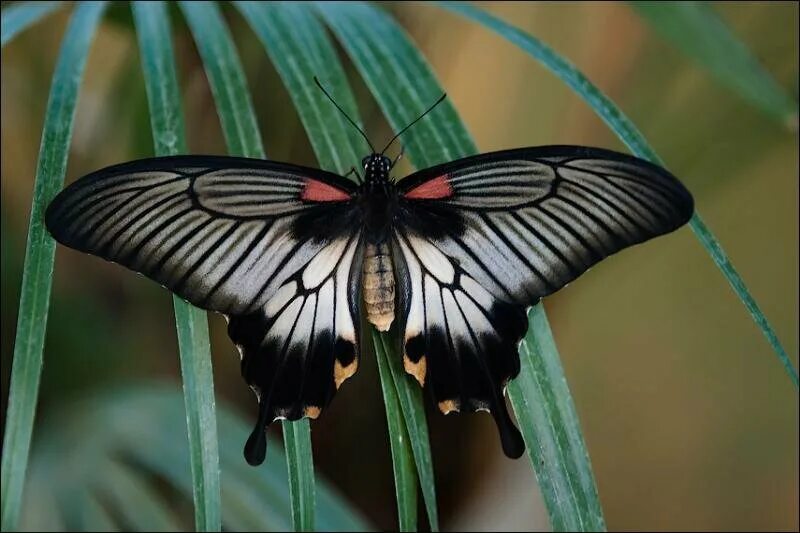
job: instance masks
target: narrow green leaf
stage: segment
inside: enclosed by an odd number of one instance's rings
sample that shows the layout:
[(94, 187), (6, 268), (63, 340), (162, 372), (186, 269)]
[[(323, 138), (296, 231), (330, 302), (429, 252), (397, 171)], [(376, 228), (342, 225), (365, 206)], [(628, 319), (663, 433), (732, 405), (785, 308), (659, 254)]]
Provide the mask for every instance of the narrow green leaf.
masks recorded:
[[(358, 164), (363, 153), (364, 140), (312, 82), (316, 75), (335, 96), (339, 104), (355, 120), (359, 122), (358, 114), (353, 96), (336, 53), (322, 26), (303, 5), (291, 3), (235, 2), (237, 6), (262, 42), (291, 96), (322, 168), (341, 173)], [(386, 409), (395, 478), (400, 526), (403, 531), (416, 529), (417, 513), (417, 480), (411, 460), (412, 454), (391, 376), (382, 372), (381, 379)]]
[[(103, 469), (105, 474), (98, 482), (93, 491), (105, 504), (114, 506), (126, 527), (138, 531), (181, 531), (182, 529), (174, 513), (166, 506), (166, 502), (147, 483), (140, 475), (129, 466), (117, 461), (111, 460), (98, 464), (97, 468)], [(97, 527), (96, 523), (88, 523), (88, 527)]]
[[(387, 117), (395, 131), (399, 131), (441, 95), (442, 91), (421, 55), (393, 20), (381, 11), (365, 3), (315, 2), (317, 9), (348, 53)], [(402, 371), (402, 358), (392, 343), (383, 345), (387, 355), (412, 448), (431, 529), (438, 530), (438, 522), (433, 465), (421, 392), (417, 383)], [(442, 120), (443, 127), (435, 128), (429, 120), (422, 120), (415, 128), (414, 134), (404, 139), (406, 150), (415, 166), (426, 166), (458, 157), (458, 153), (475, 152), (474, 145), (449, 102), (445, 101), (436, 111), (436, 116)]]
[(105, 2), (86, 2), (78, 4), (65, 33), (54, 75), (47, 107), (35, 180), (24, 266), (3, 444), (0, 505), (3, 509), (0, 523), (3, 531), (16, 530), (36, 410), (53, 270), (55, 242), (47, 233), (44, 223), (44, 214), (48, 204), (61, 188), (63, 184), (78, 92), (87, 56), (95, 31), (105, 7)]
[[(190, 452), (196, 529), (200, 531), (217, 531), (221, 529), (219, 456), (216, 423), (213, 375), (206, 313), (173, 295), (185, 402)], [(186, 152), (185, 131), (172, 47), (168, 10), (163, 2), (134, 2), (133, 11), (142, 59), (142, 66), (150, 110), (151, 124), (156, 156), (174, 155)]]
[(40, 1), (38, 2), (31, 1), (27, 2), (20, 2), (2, 10), (0, 14), (0, 46), (4, 46), (19, 33), (32, 26), (54, 11), (61, 7), (63, 3), (59, 1)]
[(212, 2), (203, 2), (181, 1), (180, 6), (192, 33), (205, 68), (221, 123), (228, 150), (231, 155), (258, 158), (266, 158), (245, 76), (229, 30), (216, 3)]
[[(516, 45), (539, 61), (579, 95), (607, 124), (630, 149), (636, 155), (663, 166), (663, 162), (628, 117), (605, 95), (589, 80), (573, 66), (538, 39), (478, 8), (459, 2), (436, 2), (441, 6), (487, 27)], [(741, 277), (732, 265), (717, 239), (705, 224), (697, 210), (690, 221), (690, 226), (698, 239), (722, 272), (768, 341), (796, 387), (798, 387), (798, 374), (772, 327), (750, 293)]]
[[(180, 394), (175, 386), (160, 384), (136, 384), (93, 393), (81, 400), (60, 405), (42, 424), (42, 437), (33, 451), (29, 484), (21, 528), (29, 530), (52, 522), (41, 522), (60, 509), (67, 509), (75, 494), (97, 493), (114, 483), (121, 497), (132, 499), (126, 505), (134, 509), (139, 498), (124, 481), (119, 482), (105, 466), (106, 462), (122, 459), (132, 475), (140, 474), (138, 490), (150, 490), (150, 496), (163, 503), (162, 496), (149, 481), (152, 474), (187, 500), (191, 500), (192, 488), (189, 456), (184, 446), (174, 446), (187, 432), (185, 410)], [(223, 523), (225, 531), (286, 531), (292, 528), (285, 453), (279, 443), (270, 442), (265, 465), (253, 469), (242, 460), (241, 447), (250, 430), (249, 423), (223, 402), (217, 404), (222, 471)], [(321, 479), (318, 485), (318, 526), (325, 531), (363, 531), (372, 529), (347, 501), (337, 494)], [(125, 516), (128, 511), (114, 497), (102, 497), (103, 504), (110, 504), (115, 516)], [(48, 514), (42, 514), (42, 504), (48, 505)], [(149, 516), (137, 520), (155, 520), (148, 510)], [(98, 524), (86, 522), (94, 530)]]
[(391, 348), (395, 345), (389, 333), (380, 333), (371, 328), (373, 332), (373, 339), (377, 336), (382, 344), (384, 353), (388, 354), (385, 361), (397, 394), (397, 400), (401, 410), (405, 424), (405, 429), (408, 434), (414, 458), (418, 471), (426, 474), (425, 483), (430, 484), (428, 499), (433, 502), (432, 509), (428, 511), (432, 531), (438, 531), (438, 515), (435, 503), (435, 481), (433, 475), (433, 462), (429, 442), (429, 437), (422, 389), (413, 377), (406, 373), (400, 356)]
[(418, 480), (412, 450), (409, 444), (410, 439), (409, 435), (398, 398), (397, 387), (390, 367), (392, 354), (387, 352), (382, 335), (371, 327), (374, 350), (378, 366), (386, 414), (395, 482), (398, 515), (399, 531), (417, 531), (417, 486)]
[(631, 1), (631, 5), (659, 34), (708, 70), (717, 81), (772, 117), (782, 122), (790, 129), (796, 130), (798, 126), (798, 111), (797, 102), (777, 82), (751, 52), (744, 42), (739, 39), (708, 3), (693, 1)]
[(93, 530), (111, 532), (121, 531), (120, 527), (104, 506), (100, 504), (96, 496), (89, 494), (84, 494), (75, 498), (74, 505), (76, 512), (81, 514), (77, 518), (78, 522), (74, 524), (74, 530)]
[(306, 417), (295, 422), (283, 425), (284, 439), (287, 456), (289, 478), (289, 489), (292, 502), (292, 521), (295, 531), (313, 531), (315, 514), (314, 472), (312, 468), (308, 468), (307, 458), (312, 457), (312, 453), (309, 421)]
[[(542, 304), (532, 307), (528, 314), (530, 327), (520, 347), (521, 363), (520, 376), (508, 383), (508, 393), (526, 443), (528, 455), (536, 472), (554, 531), (602, 531), (606, 529), (585, 445), (581, 433), (576, 411), (567, 386), (557, 349), (553, 341)], [(538, 428), (548, 428), (545, 432)]]
[(335, 97), (339, 105), (355, 120), (359, 122), (355, 101), (341, 65), (334, 48), (323, 27), (304, 5), (289, 2), (271, 3), (241, 1), (234, 2), (263, 44), (268, 55), (275, 66), (299, 114), (321, 168), (342, 174), (346, 173), (355, 165), (359, 165), (364, 153), (368, 148), (364, 140), (316, 86), (312, 80), (316, 76)]
[[(233, 155), (260, 158), (266, 158), (242, 67), (228, 28), (215, 2), (193, 2), (183, 1), (180, 5), (194, 38), (203, 61), (216, 104), (229, 152)], [(288, 463), (293, 517), (298, 520), (293, 523), (295, 530), (313, 530), (315, 502), (313, 459), (309, 423), (303, 420), (295, 422), (283, 421), (284, 442), (288, 456), (294, 458)]]

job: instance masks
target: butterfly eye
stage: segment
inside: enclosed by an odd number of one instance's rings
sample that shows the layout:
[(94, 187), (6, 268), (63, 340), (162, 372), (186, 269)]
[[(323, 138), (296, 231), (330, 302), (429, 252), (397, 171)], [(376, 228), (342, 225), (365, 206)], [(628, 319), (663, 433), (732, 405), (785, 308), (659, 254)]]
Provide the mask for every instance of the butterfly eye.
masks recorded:
[(371, 158), (369, 156), (362, 158), (362, 167), (365, 169), (367, 169), (367, 167)]

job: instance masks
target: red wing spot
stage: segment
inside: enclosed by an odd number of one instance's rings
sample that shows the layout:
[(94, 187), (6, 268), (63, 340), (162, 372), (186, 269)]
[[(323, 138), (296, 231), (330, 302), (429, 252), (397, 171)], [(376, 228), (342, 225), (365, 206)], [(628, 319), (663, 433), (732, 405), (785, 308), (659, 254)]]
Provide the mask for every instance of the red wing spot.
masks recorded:
[(411, 199), (439, 199), (449, 197), (453, 195), (453, 190), (448, 180), (448, 176), (446, 174), (427, 181), (405, 193), (404, 197)]
[(344, 191), (340, 189), (320, 181), (313, 179), (307, 178), (303, 189), (301, 195), (302, 200), (318, 202), (329, 202), (346, 201), (350, 199), (350, 195)]

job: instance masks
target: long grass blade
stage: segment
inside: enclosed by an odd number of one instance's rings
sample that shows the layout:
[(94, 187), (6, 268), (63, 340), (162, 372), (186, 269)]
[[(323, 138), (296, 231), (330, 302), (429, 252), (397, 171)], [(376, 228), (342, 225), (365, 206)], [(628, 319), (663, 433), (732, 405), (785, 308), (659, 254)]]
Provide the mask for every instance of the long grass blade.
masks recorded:
[[(396, 23), (381, 11), (362, 2), (315, 2), (318, 11), (346, 50), (395, 131), (399, 131), (417, 117), (419, 112), (427, 107), (440, 96), (442, 92), (424, 60)], [(438, 530), (438, 516), (432, 460), (422, 397), (417, 384), (402, 372), (394, 380), (409, 435), (431, 530)], [(454, 127), (430, 128), (430, 121), (422, 121), (415, 127), (414, 134), (404, 139), (405, 150), (413, 163), (419, 167), (450, 159), (457, 149), (471, 144), (468, 134), (461, 128), (452, 106), (446, 101), (436, 110), (437, 117), (444, 117), (445, 122), (455, 117)], [(387, 351), (391, 369), (403, 359), (394, 346), (382, 333), (384, 346)]]
[[(576, 411), (570, 395), (558, 355), (542, 305), (536, 305), (528, 312), (530, 327), (520, 346), (521, 364), (520, 376), (509, 383), (508, 393), (526, 443), (528, 455), (538, 478), (554, 531), (602, 531), (606, 529), (586, 449), (581, 433)], [(549, 428), (545, 432), (538, 428)]]
[(3, 442), (0, 504), (2, 508), (0, 522), (3, 532), (15, 529), (18, 520), (36, 409), (53, 272), (55, 242), (47, 233), (44, 223), (45, 208), (63, 185), (78, 93), (87, 56), (96, 29), (105, 7), (105, 2), (84, 2), (76, 7), (64, 36), (52, 83), (46, 111), (35, 181), (23, 271), (21, 293)]
[(42, 1), (38, 2), (30, 1), (28, 2), (20, 2), (2, 10), (0, 17), (0, 47), (5, 45), (18, 34), (35, 24), (62, 6), (64, 2), (56, 1)]
[[(92, 492), (98, 496), (106, 506), (113, 506), (125, 525), (136, 531), (181, 531), (182, 529), (174, 512), (167, 506), (167, 502), (143, 480), (132, 467), (115, 460), (110, 460), (97, 466), (104, 471), (104, 475), (93, 488)], [(89, 523), (90, 528), (98, 525)]]
[[(287, 88), (308, 135), (321, 167), (344, 174), (354, 165), (358, 165), (365, 143), (358, 133), (343, 117), (312, 82), (314, 76), (318, 77), (349, 115), (359, 123), (358, 114), (353, 96), (335, 51), (323, 28), (313, 15), (302, 5), (290, 3), (268, 4), (256, 2), (235, 2), (237, 6), (258, 36)], [(392, 378), (385, 363), (383, 352), (377, 353), (386, 410), (395, 479), (400, 529), (404, 531), (415, 529), (417, 516), (417, 481), (409, 439)]]
[[(219, 458), (214, 393), (214, 388), (207, 317), (205, 312), (192, 306), (177, 296), (173, 296), (185, 402), (192, 473), (195, 526), (198, 531), (219, 531), (221, 527)], [(142, 65), (149, 105), (155, 152), (157, 156), (175, 155), (186, 152), (184, 124), (170, 33), (169, 15), (165, 4), (161, 2), (134, 2), (133, 11), (142, 59)]]
[[(251, 98), (246, 83), (243, 71), (228, 28), (215, 2), (181, 2), (180, 5), (198, 47), (209, 80), (229, 152), (233, 155), (260, 158), (266, 158), (257, 124)], [(292, 503), (293, 516), (297, 521), (293, 524), (296, 530), (313, 530), (315, 503), (314, 473), (310, 431), (310, 425), (306, 419), (294, 422), (283, 421), (284, 441), (287, 455), (293, 459), (289, 461), (290, 492)]]
[[(441, 6), (485, 26), (511, 42), (536, 59), (584, 99), (630, 149), (636, 155), (664, 166), (663, 162), (628, 117), (604, 94), (576, 68), (538, 39), (478, 8), (461, 2), (436, 2)], [(771, 346), (796, 388), (798, 387), (798, 374), (770, 323), (750, 293), (745, 283), (728, 258), (719, 242), (704, 222), (697, 210), (690, 221), (690, 226), (701, 244), (717, 265)]]
[[(150, 521), (152, 527), (141, 528), (156, 531), (170, 528), (174, 517), (151, 508), (151, 499), (163, 504), (163, 494), (156, 487), (167, 487), (178, 495), (179, 499), (191, 500), (192, 484), (189, 455), (184, 447), (174, 445), (187, 433), (185, 411), (180, 392), (171, 385), (140, 383), (93, 393), (80, 401), (60, 406), (42, 425), (42, 436), (32, 454), (29, 490), (21, 527), (27, 530), (53, 529), (52, 522), (41, 522), (57, 510), (69, 508), (68, 501), (77, 493), (98, 494), (116, 517), (124, 517), (127, 524), (133, 521), (128, 518), (139, 507), (144, 516), (136, 518), (135, 523)], [(250, 430), (249, 424), (222, 400), (217, 406), (220, 443), (220, 457), (222, 465), (223, 526), (226, 531), (287, 531), (292, 527), (285, 455), (280, 443), (269, 443), (266, 463), (259, 468), (252, 468), (242, 460), (241, 447)], [(318, 485), (319, 527), (325, 531), (359, 531), (374, 530), (354, 509), (321, 479)], [(120, 479), (118, 472), (103, 465), (121, 458), (125, 461), (124, 479)], [(48, 505), (49, 513), (41, 513), (42, 505)], [(89, 528), (98, 529), (98, 524), (88, 523)], [(102, 426), (103, 431), (86, 430)]]
[[(352, 59), (389, 119), (396, 132), (411, 121), (443, 92), (427, 64), (413, 45), (392, 20), (378, 9), (365, 4), (353, 3), (332, 5), (320, 3), (316, 4)], [(416, 167), (423, 167), (475, 153), (477, 149), (452, 105), (446, 99), (431, 115), (416, 125), (413, 132), (403, 140), (407, 153)], [(582, 438), (567, 442), (560, 442), (564, 447), (558, 459), (549, 466), (565, 477), (570, 470), (579, 470), (592, 479), (591, 468)], [(535, 432), (557, 442), (556, 432), (568, 432), (581, 436), (577, 417), (560, 417), (564, 424), (573, 424), (573, 427), (533, 426), (524, 427), (523, 432), (529, 451), (537, 444), (529, 436)], [(564, 388), (548, 390), (549, 397), (559, 399), (549, 404), (546, 408), (556, 411), (562, 406), (572, 406), (572, 401), (562, 373), (551, 377), (552, 383), (564, 383)], [(534, 332), (543, 338), (548, 348), (541, 356), (557, 363), (558, 357), (549, 327), (545, 323)], [(601, 508), (581, 509), (576, 504), (569, 512), (575, 515), (583, 514), (602, 516)], [(590, 489), (594, 496), (572, 495), (575, 502), (597, 502), (593, 480)], [(544, 493), (555, 490), (548, 485), (550, 479), (538, 476)], [(524, 413), (516, 412), (521, 426), (531, 423)], [(533, 363), (524, 351), (520, 356), (523, 367)], [(527, 369), (516, 380), (523, 382), (528, 374)], [(530, 387), (519, 387), (523, 393)], [(516, 389), (509, 388), (509, 394), (513, 394)]]
[(315, 531), (315, 496), (314, 473), (313, 468), (309, 468), (307, 458), (312, 457), (309, 420), (305, 418), (295, 422), (283, 424), (284, 443), (286, 449), (289, 480), (289, 491), (292, 496), (292, 521), (295, 531)]
[(701, 65), (722, 85), (737, 93), (743, 98), (792, 130), (796, 130), (798, 126), (798, 103), (778, 83), (753, 54), (744, 42), (739, 39), (708, 3), (693, 1), (686, 2), (664, 1), (632, 1), (631, 5), (659, 34)]
[(398, 389), (390, 365), (391, 354), (387, 352), (382, 336), (377, 332), (373, 330), (372, 335), (374, 350), (378, 366), (386, 414), (393, 465), (398, 513), (398, 522), (399, 532), (417, 531), (417, 490), (418, 478), (412, 450), (409, 444), (410, 439), (398, 397)]

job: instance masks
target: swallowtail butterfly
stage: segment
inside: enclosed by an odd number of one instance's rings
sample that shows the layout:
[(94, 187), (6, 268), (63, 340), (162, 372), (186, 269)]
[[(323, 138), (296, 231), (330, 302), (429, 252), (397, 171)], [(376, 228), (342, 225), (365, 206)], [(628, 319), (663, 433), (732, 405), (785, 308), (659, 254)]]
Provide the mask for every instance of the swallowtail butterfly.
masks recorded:
[(527, 328), (526, 309), (571, 282), (600, 260), (622, 249), (677, 229), (693, 215), (693, 199), (683, 185), (665, 169), (634, 157), (602, 149), (574, 146), (542, 146), (486, 153), (427, 168), (395, 181), (389, 176), (395, 163), (373, 150), (362, 162), (364, 176), (357, 184), (341, 176), (318, 169), (258, 159), (195, 155), (144, 159), (101, 169), (72, 183), (53, 200), (46, 213), (46, 228), (63, 245), (121, 264), (152, 279), (198, 307), (226, 315), (229, 335), (241, 353), (241, 372), (259, 400), (258, 422), (244, 449), (247, 462), (260, 465), (266, 453), (266, 427), (276, 419), (316, 418), (358, 366), (362, 314), (377, 330), (397, 332), (405, 370), (430, 391), (442, 413), (483, 410), (494, 415), (505, 455), (516, 458), (524, 452), (524, 443), (506, 408), (503, 388), (520, 370), (517, 347)]

